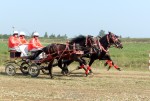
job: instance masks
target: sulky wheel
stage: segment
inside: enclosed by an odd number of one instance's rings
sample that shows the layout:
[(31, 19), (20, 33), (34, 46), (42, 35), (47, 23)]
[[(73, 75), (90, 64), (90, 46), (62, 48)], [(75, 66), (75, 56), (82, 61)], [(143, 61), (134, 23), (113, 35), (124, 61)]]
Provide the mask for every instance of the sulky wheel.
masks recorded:
[(40, 73), (40, 66), (36, 64), (31, 64), (31, 66), (29, 66), (28, 70), (30, 75), (32, 76), (30, 77), (37, 77)]
[(12, 64), (7, 64), (5, 68), (5, 71), (8, 75), (13, 76), (16, 74), (16, 69), (14, 65)]
[(27, 62), (23, 62), (20, 67), (21, 72), (25, 75), (29, 74), (28, 73), (28, 69), (29, 65)]

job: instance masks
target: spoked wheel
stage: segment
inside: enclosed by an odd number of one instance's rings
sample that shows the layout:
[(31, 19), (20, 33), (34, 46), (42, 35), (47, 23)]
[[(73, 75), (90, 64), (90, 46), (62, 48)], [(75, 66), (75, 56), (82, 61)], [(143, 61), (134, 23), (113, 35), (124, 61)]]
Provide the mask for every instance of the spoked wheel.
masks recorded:
[(40, 73), (40, 66), (39, 66), (36, 64), (31, 64), (31, 66), (29, 66), (29, 70), (28, 68), (29, 73), (31, 76), (32, 77), (37, 77)]
[(28, 67), (30, 66), (27, 62), (23, 62), (20, 67), (21, 72), (25, 75), (26, 75), (30, 72), (28, 72)]
[(14, 65), (12, 64), (7, 64), (5, 68), (5, 71), (8, 75), (13, 76), (16, 74), (16, 69)]

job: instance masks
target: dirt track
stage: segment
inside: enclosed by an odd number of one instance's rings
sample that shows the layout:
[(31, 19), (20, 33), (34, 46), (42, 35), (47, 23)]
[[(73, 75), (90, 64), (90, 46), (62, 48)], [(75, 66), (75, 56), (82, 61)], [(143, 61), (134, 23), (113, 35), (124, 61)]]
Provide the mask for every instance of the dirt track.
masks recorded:
[(121, 71), (121, 72), (114, 70), (109, 71), (103, 70), (94, 69), (94, 76), (84, 77), (84, 73), (83, 70), (79, 70), (72, 73), (69, 77), (63, 76), (59, 73), (60, 69), (54, 69), (54, 73), (55, 77), (54, 79), (50, 79), (48, 75), (42, 75), (42, 74), (37, 78), (32, 78), (29, 76), (24, 76), (20, 73), (14, 76), (8, 76), (5, 74), (3, 69), (1, 69), (0, 78), (0, 101), (42, 101), (51, 101), (49, 100), (58, 101), (74, 101), (78, 100), (87, 101), (93, 101), (108, 100), (113, 101), (111, 100), (118, 101), (124, 100), (135, 101), (150, 101), (150, 71), (145, 72), (133, 71)]

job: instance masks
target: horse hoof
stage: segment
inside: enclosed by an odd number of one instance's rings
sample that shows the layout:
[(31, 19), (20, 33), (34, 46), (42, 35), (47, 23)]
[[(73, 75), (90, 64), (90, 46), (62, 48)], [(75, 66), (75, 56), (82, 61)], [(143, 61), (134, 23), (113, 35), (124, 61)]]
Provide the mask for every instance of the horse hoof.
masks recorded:
[(67, 74), (66, 72), (66, 76), (70, 76), (70, 75), (69, 71)]
[(121, 69), (119, 68), (116, 70), (121, 71)]
[(69, 72), (66, 76), (70, 76)]
[(62, 73), (60, 74), (65, 75), (65, 72), (63, 71), (60, 72)]
[(107, 66), (107, 63), (104, 63), (104, 66)]
[(86, 74), (85, 77), (88, 77), (88, 74)]
[(54, 79), (54, 77), (52, 76), (49, 78)]
[(95, 75), (93, 73), (89, 73), (89, 75)]

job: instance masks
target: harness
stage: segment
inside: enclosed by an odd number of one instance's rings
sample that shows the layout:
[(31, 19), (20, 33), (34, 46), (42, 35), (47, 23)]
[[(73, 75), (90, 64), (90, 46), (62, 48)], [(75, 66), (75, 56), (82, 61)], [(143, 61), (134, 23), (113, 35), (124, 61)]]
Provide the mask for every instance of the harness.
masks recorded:
[[(108, 49), (104, 49), (104, 48), (98, 40), (98, 45), (100, 46), (100, 50), (101, 49), (105, 52), (107, 53), (108, 51)], [(110, 47), (111, 43), (110, 45), (110, 41), (109, 34), (107, 34), (106, 38), (107, 36), (107, 43), (109, 44), (108, 47)], [(112, 35), (111, 40), (112, 38), (112, 40), (114, 44), (117, 40), (113, 34), (110, 35)]]
[[(72, 53), (76, 53), (76, 51), (75, 42), (73, 45), (73, 52), (69, 52), (71, 51), (69, 47), (69, 42), (67, 40), (66, 45), (66, 47), (60, 55), (58, 60), (62, 57), (64, 53), (68, 50), (69, 54), (70, 56), (71, 54)], [(59, 51), (59, 50), (58, 49), (58, 51)]]
[[(97, 43), (99, 50), (100, 48), (101, 53), (103, 51), (107, 53), (109, 51), (105, 49), (100, 42), (98, 38), (97, 37), (96, 42)], [(109, 44), (109, 40), (107, 35), (107, 41)]]

